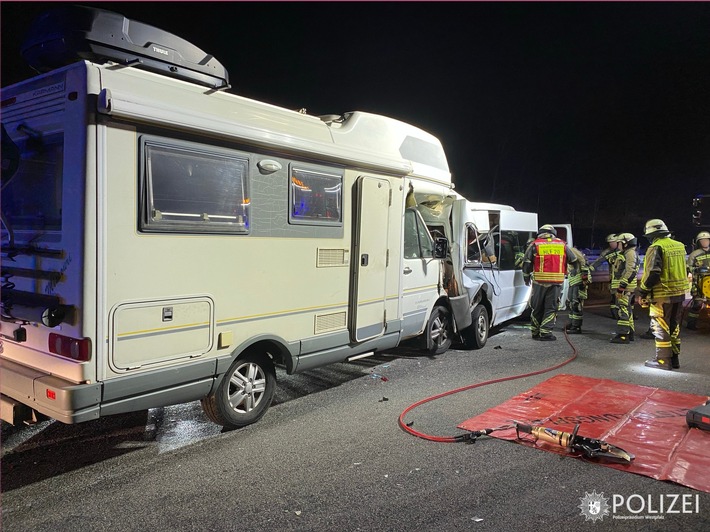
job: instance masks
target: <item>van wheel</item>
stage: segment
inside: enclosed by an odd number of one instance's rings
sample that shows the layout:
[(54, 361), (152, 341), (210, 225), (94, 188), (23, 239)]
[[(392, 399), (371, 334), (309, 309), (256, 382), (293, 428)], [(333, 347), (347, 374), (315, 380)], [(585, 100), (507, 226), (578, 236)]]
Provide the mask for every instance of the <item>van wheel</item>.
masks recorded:
[(469, 327), (462, 331), (462, 335), (465, 346), (469, 349), (479, 349), (485, 346), (489, 335), (489, 319), (487, 309), (481, 303), (474, 308), (472, 315), (472, 323)]
[(429, 354), (434, 355), (443, 353), (449, 349), (452, 343), (452, 322), (450, 312), (446, 307), (438, 306), (433, 309), (427, 325), (426, 334), (426, 350)]
[(201, 401), (204, 412), (212, 421), (227, 428), (239, 428), (256, 422), (263, 416), (270, 405), (274, 396), (276, 379), (274, 365), (269, 356), (262, 352), (252, 352), (235, 360), (222, 378), (216, 390), (205, 397)]

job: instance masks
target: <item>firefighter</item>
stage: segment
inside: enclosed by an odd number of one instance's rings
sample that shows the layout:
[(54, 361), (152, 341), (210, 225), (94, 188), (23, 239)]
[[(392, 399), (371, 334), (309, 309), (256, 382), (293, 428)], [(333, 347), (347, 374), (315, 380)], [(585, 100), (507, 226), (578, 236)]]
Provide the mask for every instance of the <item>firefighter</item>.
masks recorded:
[(688, 313), (688, 319), (686, 328), (690, 330), (697, 330), (697, 320), (703, 307), (708, 304), (708, 297), (703, 291), (701, 283), (704, 274), (710, 273), (710, 232), (706, 231), (702, 231), (696, 236), (695, 240), (697, 247), (687, 258), (687, 268), (689, 273), (692, 277), (692, 284), (691, 289), (692, 301)]
[(606, 236), (606, 242), (608, 243), (608, 247), (603, 250), (598, 258), (589, 265), (590, 272), (593, 272), (601, 263), (605, 261), (608, 263), (610, 279), (609, 283), (610, 299), (610, 309), (611, 317), (618, 320), (618, 308), (616, 304), (616, 289), (612, 287), (612, 275), (614, 267), (614, 263), (619, 253), (619, 241), (618, 236), (615, 232)]
[(620, 250), (614, 265), (614, 281), (619, 319), (618, 317), (616, 335), (611, 339), (611, 343), (626, 344), (634, 340), (633, 296), (637, 285), (637, 276), (640, 264), (640, 260), (637, 250), (637, 239), (632, 233), (622, 233), (618, 235), (620, 239)]
[(532, 311), (531, 316), (531, 327), (533, 340), (552, 341), (557, 339), (552, 333), (566, 270), (566, 264), (576, 262), (577, 258), (561, 239), (557, 238), (556, 231), (553, 226), (547, 224), (540, 227), (536, 238), (526, 251), (522, 269), (525, 283), (528, 287), (532, 283), (532, 291), (529, 305)]
[(649, 307), (649, 314), (655, 339), (656, 359), (645, 361), (646, 367), (668, 370), (679, 368), (680, 340), (680, 323), (682, 308), (688, 283), (686, 265), (685, 248), (683, 244), (671, 238), (665, 223), (659, 219), (652, 219), (645, 222), (644, 235), (651, 243), (646, 252), (643, 275), (639, 285), (639, 292), (642, 307)]
[(567, 299), (569, 311), (569, 317), (570, 321), (565, 328), (568, 334), (580, 334), (583, 321), (583, 308), (584, 302), (588, 297), (587, 288), (592, 281), (587, 260), (585, 255), (575, 247), (569, 247), (578, 260), (568, 265), (568, 275), (569, 287)]

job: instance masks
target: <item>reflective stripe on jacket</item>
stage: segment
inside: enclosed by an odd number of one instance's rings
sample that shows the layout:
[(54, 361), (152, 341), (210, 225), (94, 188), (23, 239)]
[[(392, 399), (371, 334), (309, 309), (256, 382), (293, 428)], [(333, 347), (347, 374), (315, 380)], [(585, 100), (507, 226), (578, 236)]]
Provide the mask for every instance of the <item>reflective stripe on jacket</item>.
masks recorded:
[[(684, 295), (688, 287), (687, 277), (685, 249), (683, 244), (668, 237), (663, 237), (655, 240), (647, 250), (644, 263), (644, 273), (640, 285), (641, 289), (646, 291), (651, 290), (653, 298), (663, 298)], [(654, 273), (659, 274), (658, 281), (650, 287), (647, 283), (650, 277)]]
[(640, 260), (635, 246), (621, 251), (615, 264), (614, 273), (612, 280), (612, 288), (616, 288), (620, 287), (631, 290), (637, 288), (637, 276), (640, 265)]
[(566, 266), (566, 246), (565, 242), (557, 238), (538, 238), (533, 243), (536, 251), (534, 260), (532, 273), (534, 281), (544, 284), (562, 284), (564, 281)]

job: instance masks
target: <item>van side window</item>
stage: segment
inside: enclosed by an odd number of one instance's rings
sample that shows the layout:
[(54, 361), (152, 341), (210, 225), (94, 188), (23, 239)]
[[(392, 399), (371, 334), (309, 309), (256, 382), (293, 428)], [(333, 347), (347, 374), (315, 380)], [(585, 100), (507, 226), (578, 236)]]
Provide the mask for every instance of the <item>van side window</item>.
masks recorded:
[(247, 233), (249, 229), (248, 159), (232, 151), (191, 143), (180, 143), (170, 144), (165, 141), (144, 138), (141, 147), (141, 156), (143, 191), (141, 230), (150, 231), (190, 233)]
[(410, 208), (405, 211), (404, 230), (404, 259), (421, 258), (429, 258), (433, 257), (432, 244), (432, 239), (426, 227), (415, 209)]
[(299, 168), (291, 168), (289, 223), (299, 224), (320, 225), (342, 225), (342, 184), (343, 178), (342, 174), (329, 173)]

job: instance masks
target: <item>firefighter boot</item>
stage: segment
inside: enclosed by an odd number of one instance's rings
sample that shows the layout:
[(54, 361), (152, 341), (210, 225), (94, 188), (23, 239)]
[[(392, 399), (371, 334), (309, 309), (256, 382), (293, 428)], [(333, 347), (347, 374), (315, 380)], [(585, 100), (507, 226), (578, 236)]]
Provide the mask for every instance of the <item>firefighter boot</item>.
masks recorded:
[(680, 367), (679, 359), (679, 355), (675, 354), (673, 354), (671, 358), (671, 367), (674, 369), (679, 369)]
[(654, 335), (651, 329), (650, 328), (639, 336), (642, 338), (645, 339), (654, 339)]
[(686, 327), (689, 330), (693, 330), (693, 331), (697, 330), (696, 319), (691, 318), (690, 320), (689, 318)]
[(581, 334), (582, 332), (581, 326), (581, 322), (573, 322), (566, 325), (565, 329), (568, 334)]
[(661, 359), (649, 360), (645, 361), (645, 366), (650, 368), (668, 370), (672, 370), (671, 360), (666, 359)]
[(547, 334), (540, 334), (538, 340), (543, 341), (555, 341), (557, 338), (553, 334), (549, 333)]
[(626, 344), (630, 343), (631, 339), (629, 334), (616, 334), (611, 340), (610, 342), (616, 344)]

